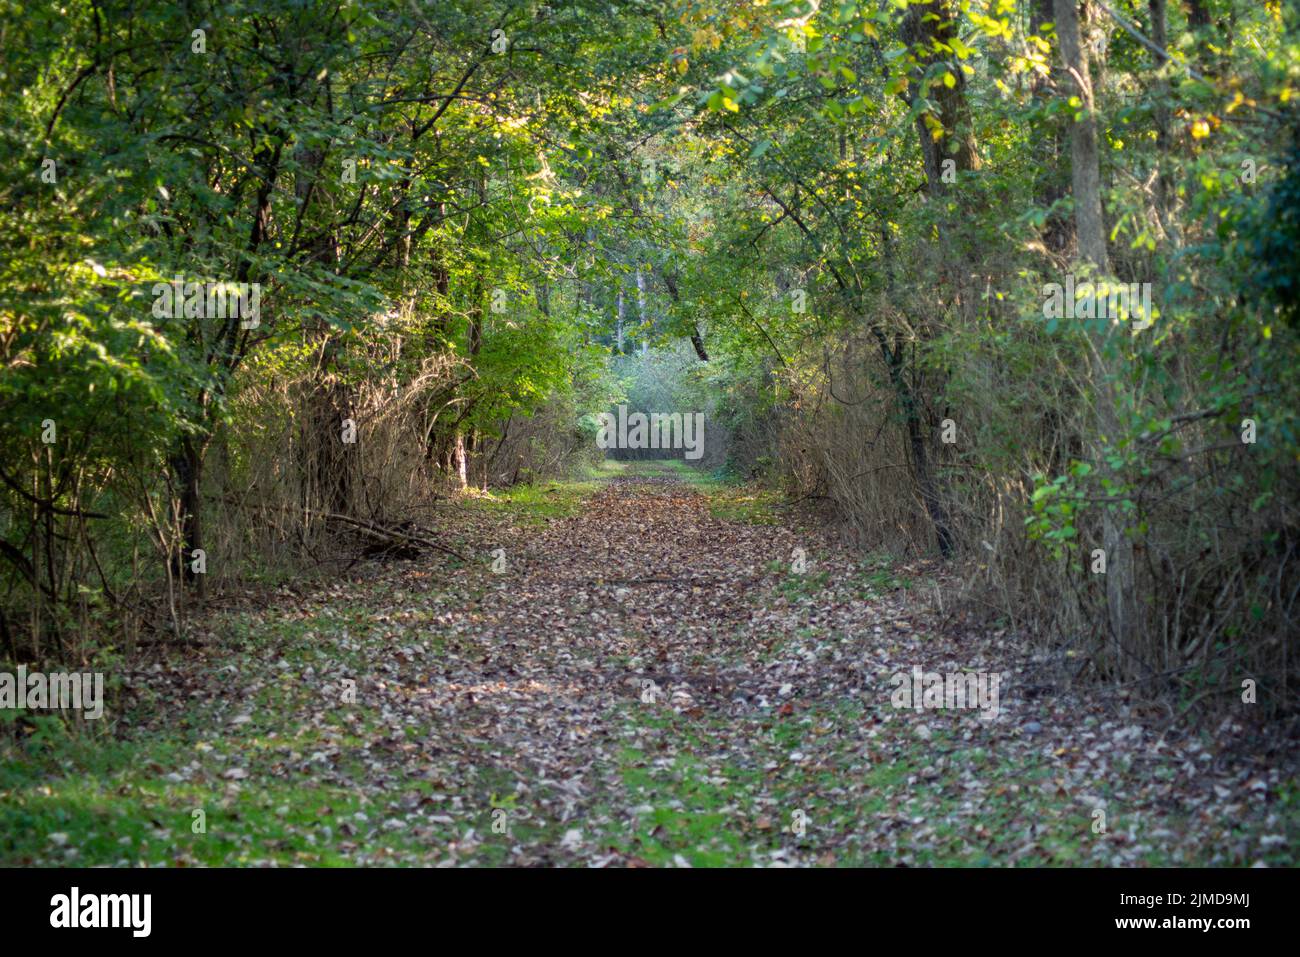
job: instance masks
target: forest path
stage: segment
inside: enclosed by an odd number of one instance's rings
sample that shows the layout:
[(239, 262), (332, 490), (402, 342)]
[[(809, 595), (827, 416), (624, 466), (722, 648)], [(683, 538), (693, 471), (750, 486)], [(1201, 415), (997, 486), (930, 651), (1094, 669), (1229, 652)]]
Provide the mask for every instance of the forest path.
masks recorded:
[[(438, 507), (439, 525), (475, 563), (461, 566), (438, 558), (360, 565), (333, 582), (286, 586), (210, 616), (195, 648), (164, 647), (132, 664), (112, 709), (119, 741), (56, 738), (19, 764), (0, 766), (0, 863), (690, 865), (1252, 863), (1288, 855), (1283, 833), (1294, 816), (1294, 782), (1280, 781), (1265, 758), (1231, 757), (1227, 734), (1208, 752), (1196, 739), (1155, 745), (1162, 726), (1125, 705), (1044, 688), (1043, 670), (1003, 634), (939, 619), (931, 610), (937, 569), (850, 550), (797, 522), (771, 493), (708, 481), (680, 465), (607, 463), (596, 483), (559, 483)], [(894, 708), (892, 675), (995, 672), (1002, 678), (996, 719), (970, 709)]]

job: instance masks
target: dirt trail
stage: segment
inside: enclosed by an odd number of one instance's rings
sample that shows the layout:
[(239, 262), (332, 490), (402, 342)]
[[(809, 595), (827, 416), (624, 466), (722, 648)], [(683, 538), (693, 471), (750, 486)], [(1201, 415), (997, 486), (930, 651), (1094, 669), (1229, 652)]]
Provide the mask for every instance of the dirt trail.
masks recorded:
[(616, 480), (590, 499), (581, 515), (551, 523), (539, 532), (523, 532), (505, 545), (505, 570), (489, 579), (489, 588), (472, 610), (449, 624), (483, 652), (482, 658), (463, 659), (431, 688), (423, 704), (455, 727), (462, 747), (472, 740), (491, 744), (485, 755), (494, 772), (541, 784), (548, 792), (544, 800), (573, 831), (592, 814), (618, 814), (631, 799), (624, 791), (618, 752), (638, 721), (667, 713), (724, 720), (772, 706), (790, 677), (783, 671), (768, 677), (758, 658), (788, 632), (789, 616), (753, 603), (753, 589), (772, 579), (771, 563), (787, 564), (798, 540), (785, 528), (729, 522), (710, 516), (708, 499), (678, 480)]
[[(512, 782), (517, 796), (504, 818), (526, 835), (510, 853), (518, 863), (581, 860), (590, 863), (861, 863), (1134, 861), (1213, 857), (1187, 822), (1161, 824), (1215, 798), (1212, 785), (1184, 806), (1184, 792), (1149, 779), (1152, 767), (1198, 758), (1167, 746), (1148, 754), (1155, 733), (1122, 708), (1093, 706), (1045, 685), (1044, 671), (1000, 636), (941, 629), (927, 606), (931, 591), (890, 564), (868, 562), (804, 530), (715, 518), (707, 496), (677, 479), (616, 479), (590, 499), (581, 513), (505, 542), (506, 566), (472, 610), (448, 623), (483, 655), (462, 660), (431, 687), (423, 704), (441, 718), (442, 753), (461, 756), (480, 746), (477, 776)], [(1000, 714), (991, 722), (978, 710), (903, 711), (891, 706), (892, 675), (922, 672), (999, 674)], [(1256, 763), (1206, 765), (1215, 768), (1246, 802), (1265, 790)], [(1221, 854), (1259, 855), (1268, 849), (1238, 835)], [(791, 571), (796, 548), (808, 554), (803, 573)]]
[[(940, 619), (930, 611), (938, 570), (844, 549), (739, 489), (697, 485), (638, 469), (581, 497), (558, 485), (533, 509), (490, 502), (443, 515), (443, 525), (476, 564), (457, 568), (441, 558), (360, 566), (334, 585), (304, 587), (212, 616), (195, 647), (165, 649), (128, 672), (117, 731), (126, 743), (108, 752), (95, 743), (54, 752), (41, 787), (18, 785), (0, 803), (0, 830), (15, 835), (1, 858), (18, 863), (688, 865), (1282, 863), (1290, 858), (1297, 801), (1280, 752), (1232, 720), (1210, 738), (1161, 734), (1168, 723), (1122, 699), (1068, 688), (1001, 631)], [(999, 676), (998, 710), (894, 707), (895, 677), (921, 672)], [(205, 811), (206, 832), (192, 832), (193, 810)]]

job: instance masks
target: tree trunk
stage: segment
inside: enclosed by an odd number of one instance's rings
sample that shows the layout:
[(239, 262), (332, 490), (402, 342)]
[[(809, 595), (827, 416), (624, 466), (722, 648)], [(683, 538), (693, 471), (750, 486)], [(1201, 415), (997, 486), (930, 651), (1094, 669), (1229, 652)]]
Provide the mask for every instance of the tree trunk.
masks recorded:
[(193, 439), (187, 437), (180, 442), (171, 459), (171, 467), (177, 482), (179, 499), (176, 518), (181, 530), (181, 539), (174, 560), (178, 578), (194, 586), (201, 602), (206, 598), (205, 575), (194, 572), (193, 563), (195, 550), (204, 548), (202, 519), (201, 490), (203, 457), (202, 450)]
[[(949, 71), (955, 79), (951, 88), (941, 81), (932, 82), (927, 96), (938, 104), (939, 139), (921, 116), (916, 121), (928, 195), (938, 200), (948, 192), (945, 173), (959, 174), (979, 169), (980, 163), (971, 123), (964, 73), (955, 63)], [(915, 382), (909, 382), (905, 367), (905, 343), (897, 341), (891, 350), (882, 332), (877, 336), (904, 419), (916, 485), (935, 534), (940, 553), (947, 558), (952, 552), (955, 544), (950, 522), (930, 460), (928, 443), (933, 439), (922, 416)], [(957, 34), (957, 19), (946, 0), (935, 0), (930, 4), (909, 6), (903, 25), (903, 36), (920, 65), (913, 73), (915, 83), (909, 96), (920, 96), (920, 81), (926, 68), (944, 58)], [(955, 257), (946, 257), (938, 280), (952, 291), (954, 301), (959, 300), (963, 269)], [(931, 338), (924, 322), (916, 324), (918, 338), (923, 342)]]
[(949, 516), (943, 503), (928, 457), (927, 444), (930, 440), (915, 404), (908, 396), (905, 406), (905, 418), (909, 442), (912, 453), (918, 488), (928, 515), (933, 525), (941, 556), (947, 557), (951, 555), (955, 545)]
[[(921, 151), (930, 194), (937, 196), (945, 192), (947, 184), (943, 180), (945, 161), (952, 161), (952, 169), (963, 171), (978, 169), (980, 164), (970, 120), (969, 107), (965, 94), (966, 82), (964, 72), (955, 64), (950, 71), (955, 81), (951, 88), (939, 80), (931, 84), (929, 96), (939, 107), (938, 121), (942, 127), (942, 134), (937, 141), (922, 117), (917, 119)], [(917, 86), (912, 96), (919, 95), (919, 81), (921, 72), (944, 56), (943, 51), (957, 35), (957, 19), (945, 0), (935, 0), (930, 4), (909, 6), (903, 25), (903, 37), (911, 46), (921, 66), (916, 73)]]
[(616, 300), (616, 350), (619, 355), (623, 354), (624, 348), (625, 297), (620, 279)]
[[(1095, 280), (1108, 277), (1110, 271), (1101, 198), (1096, 119), (1086, 51), (1080, 41), (1078, 0), (1055, 0), (1056, 24), (1067, 81), (1066, 89), (1082, 101), (1082, 116), (1071, 124), (1072, 179), (1079, 258), (1093, 268)], [(1121, 669), (1130, 644), (1129, 635), (1135, 623), (1131, 611), (1133, 576), (1133, 554), (1114, 509), (1106, 508), (1103, 513), (1103, 544), (1107, 565), (1106, 583), (1108, 620), (1115, 669)], [(1112, 329), (1108, 326), (1090, 333), (1090, 352), (1100, 439), (1094, 451), (1102, 471), (1114, 481), (1120, 478), (1106, 464), (1107, 452), (1120, 437), (1117, 371), (1107, 368), (1106, 352)]]
[(1109, 272), (1109, 265), (1100, 192), (1099, 157), (1095, 109), (1087, 55), (1081, 41), (1077, 0), (1055, 0), (1056, 27), (1060, 41), (1066, 88), (1081, 100), (1081, 115), (1070, 127), (1075, 221), (1079, 258), (1089, 263), (1101, 274)]
[(456, 432), (454, 452), (455, 458), (455, 467), (461, 490), (467, 490), (469, 485), (468, 480), (468, 459), (464, 434), (461, 430)]

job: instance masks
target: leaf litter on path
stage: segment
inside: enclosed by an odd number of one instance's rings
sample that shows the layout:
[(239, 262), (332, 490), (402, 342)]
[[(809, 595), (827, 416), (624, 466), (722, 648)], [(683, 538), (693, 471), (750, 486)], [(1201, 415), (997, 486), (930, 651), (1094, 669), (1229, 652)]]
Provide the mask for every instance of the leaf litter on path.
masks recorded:
[[(122, 829), (143, 816), (165, 822), (123, 845), (84, 837), (78, 863), (351, 863), (636, 866), (924, 864), (1250, 865), (1293, 861), (1297, 797), (1294, 778), (1248, 722), (1228, 720), (1213, 737), (1166, 738), (1125, 700), (1060, 687), (1047, 696), (1032, 652), (1009, 637), (939, 619), (915, 579), (946, 585), (941, 566), (868, 560), (812, 525), (748, 523), (712, 502), (709, 491), (670, 477), (609, 481), (569, 516), (516, 524), (509, 510), (448, 509), (445, 529), (478, 564), (449, 567), (439, 558), (363, 566), (327, 586), (211, 617), (199, 652), (163, 652), (128, 674), (129, 738), (148, 757), (88, 785), (104, 803), (123, 790), (140, 804), (107, 810)], [(992, 721), (972, 710), (895, 709), (891, 677), (925, 672), (1000, 674), (1002, 707)], [(44, 841), (23, 860), (59, 863), (78, 840)], [(75, 781), (75, 770), (46, 784), (50, 801)], [(193, 807), (207, 810), (204, 834), (189, 827)], [(492, 572), (492, 552), (504, 548), (505, 572)], [(806, 569), (792, 571), (794, 549), (804, 549)]]

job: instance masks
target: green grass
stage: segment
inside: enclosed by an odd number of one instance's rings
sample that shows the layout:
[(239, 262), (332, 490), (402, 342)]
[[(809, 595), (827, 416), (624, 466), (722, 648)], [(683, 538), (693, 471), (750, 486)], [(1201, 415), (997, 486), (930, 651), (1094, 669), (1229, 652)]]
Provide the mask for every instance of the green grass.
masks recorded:
[[(389, 635), (375, 620), (379, 606), (344, 605), (331, 613), (308, 616), (262, 609), (227, 614), (212, 621), (212, 639), (197, 653), (209, 661), (193, 669), (194, 682), (210, 688), (239, 687), (239, 700), (196, 700), (179, 689), (147, 684), (108, 709), (110, 715), (125, 707), (129, 736), (106, 722), (69, 726), (61, 716), (22, 716), (23, 726), (0, 733), (0, 865), (35, 864), (241, 864), (259, 860), (327, 865), (427, 856), (433, 833), (415, 821), (408, 830), (385, 830), (370, 844), (359, 836), (407, 814), (406, 799), (430, 790), (426, 781), (408, 780), (392, 795), (359, 786), (370, 774), (363, 745), (384, 735), (381, 713), (363, 703), (340, 708), (330, 702), (335, 676), (364, 673)], [(219, 669), (230, 663), (261, 680), (233, 682)], [(439, 654), (443, 640), (423, 630), (418, 639), (430, 654)], [(325, 765), (306, 758), (327, 748), (338, 748), (338, 758)], [(249, 773), (238, 787), (223, 775), (233, 767)], [(196, 833), (196, 810), (202, 811), (205, 830)], [(251, 719), (234, 725), (231, 718), (242, 711)], [(10, 722), (20, 720), (16, 712), (5, 713)], [(51, 834), (67, 836), (61, 846)]]
[(875, 553), (867, 557), (862, 563), (854, 584), (857, 597), (867, 600), (875, 600), (894, 590), (910, 590), (915, 584), (909, 577), (895, 573), (896, 559), (884, 553)]
[(780, 520), (773, 508), (783, 500), (779, 492), (754, 486), (735, 486), (722, 483), (710, 495), (709, 511), (713, 517), (730, 522), (758, 525), (777, 525)]
[(522, 484), (488, 493), (478, 493), (463, 500), (470, 507), (498, 513), (508, 514), (518, 523), (524, 525), (543, 525), (550, 521), (576, 516), (581, 512), (584, 502), (599, 490), (608, 478), (621, 472), (617, 469), (587, 469), (582, 477), (534, 484)]
[(574, 481), (583, 482), (601, 482), (625, 474), (632, 463), (609, 459), (601, 459), (593, 462), (585, 462), (580, 466), (574, 469), (569, 478)]
[[(816, 572), (790, 573), (779, 582), (778, 589), (786, 598), (792, 602), (807, 598), (813, 598), (823, 594), (826, 590), (830, 577), (829, 571)], [(781, 563), (783, 568), (786, 563)]]
[(629, 478), (680, 478), (689, 480), (692, 470), (679, 460), (647, 460), (630, 460), (622, 461), (608, 460), (609, 463), (620, 467), (620, 474)]
[[(203, 782), (172, 779), (167, 775), (196, 762), (217, 766), (216, 757), (234, 744), (244, 767), (259, 771), (278, 760), (280, 750), (266, 736), (248, 733), (231, 742), (204, 733), (201, 713), (178, 719), (174, 728), (127, 741), (66, 737), (24, 742), (0, 764), (0, 864), (239, 864), (261, 859), (327, 864), (348, 863), (336, 841), (322, 840), (329, 826), (336, 833), (364, 807), (374, 808), (358, 789), (316, 782), (312, 777), (257, 773), (258, 787), (234, 790), (215, 774)], [(72, 857), (49, 837), (54, 834), (66, 835), (66, 847), (76, 850)], [(310, 747), (310, 743), (295, 737), (294, 748)], [(339, 742), (359, 744), (356, 737)]]
[[(905, 853), (919, 866), (995, 865), (1015, 848), (1022, 830), (1032, 821), (1040, 825), (1039, 850), (1025, 864), (1067, 865), (1079, 859), (1091, 834), (1085, 809), (1067, 798), (1042, 791), (1037, 785), (1051, 776), (1045, 760), (1006, 761), (978, 748), (963, 749), (941, 729), (928, 741), (904, 735), (890, 743), (892, 751), (866, 763), (857, 751), (860, 739), (852, 731), (867, 717), (861, 702), (843, 702), (790, 716), (740, 719), (750, 726), (740, 734), (723, 719), (694, 719), (671, 713), (639, 719), (648, 746), (623, 749), (619, 759), (627, 806), (654, 808), (638, 816), (628, 833), (607, 835), (610, 844), (655, 864), (669, 864), (679, 855), (693, 866), (749, 866), (781, 847), (818, 857), (830, 849), (835, 864), (891, 866)], [(985, 787), (1006, 790), (977, 820), (962, 814), (963, 792), (920, 779), (941, 752), (956, 750), (950, 761), (978, 765)], [(883, 847), (869, 838), (885, 819), (922, 817), (933, 826), (923, 838), (912, 837), (922, 829), (909, 826), (898, 833), (897, 846)], [(749, 742), (743, 766), (732, 760), (713, 760), (719, 739)], [(868, 766), (854, 782), (854, 795), (834, 796), (846, 782), (839, 768)], [(792, 827), (798, 810), (807, 822), (802, 836)], [(813, 766), (796, 765), (789, 756), (801, 751)], [(654, 761), (662, 754), (676, 754), (670, 765)]]
[[(213, 753), (211, 744), (194, 735), (170, 734), (143, 741), (102, 743), (93, 747), (71, 740), (45, 750), (37, 760), (49, 776), (34, 777), (31, 757), (21, 764), (0, 762), (0, 864), (153, 865), (198, 864), (232, 867), (262, 861), (327, 866), (382, 863), (427, 863), (473, 826), (483, 841), (471, 857), (478, 864), (506, 863), (511, 842), (552, 844), (558, 840), (559, 824), (533, 821), (516, 808), (510, 782), (483, 763), (470, 790), (456, 789), (464, 809), (441, 823), (411, 812), (425, 804), (446, 808), (452, 795), (440, 792), (434, 783), (415, 779), (396, 782), (387, 789), (366, 791), (345, 781), (325, 781), (313, 773), (292, 774), (273, 770), (284, 749), (272, 749), (264, 739), (245, 748), (245, 764), (256, 777), (236, 792), (225, 781), (173, 782), (161, 775), (159, 768), (179, 768)], [(364, 781), (368, 770), (356, 738), (344, 740), (358, 756), (334, 766), (354, 782)], [(498, 835), (492, 832), (492, 807), (507, 808), (510, 834)], [(66, 835), (65, 847), (50, 839), (54, 834)], [(261, 759), (247, 755), (261, 748), (269, 752)]]

